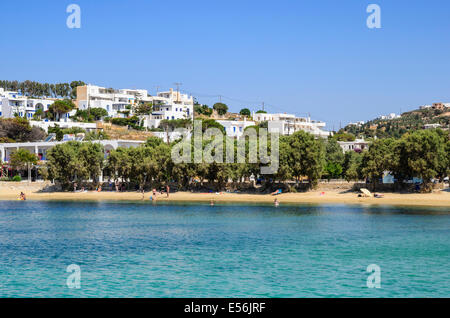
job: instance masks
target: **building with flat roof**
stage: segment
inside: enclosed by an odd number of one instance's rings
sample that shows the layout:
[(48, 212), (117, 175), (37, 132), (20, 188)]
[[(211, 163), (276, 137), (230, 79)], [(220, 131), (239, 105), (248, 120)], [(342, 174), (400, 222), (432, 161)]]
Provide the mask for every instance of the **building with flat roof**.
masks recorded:
[(136, 105), (140, 102), (152, 102), (152, 97), (148, 94), (147, 90), (139, 89), (117, 89), (107, 88), (89, 84), (90, 85), (80, 86), (77, 87), (77, 97), (76, 104), (79, 110), (86, 110), (90, 108), (100, 108), (105, 109), (110, 117), (126, 117), (124, 112), (131, 111), (130, 107)]
[(152, 97), (153, 107), (153, 111), (151, 115), (146, 116), (144, 123), (144, 126), (151, 128), (155, 128), (159, 127), (161, 120), (193, 119), (194, 98), (187, 94), (181, 94), (180, 92), (170, 89), (169, 91), (157, 93), (157, 96)]
[(442, 125), (438, 123), (434, 123), (432, 124), (426, 124), (424, 125), (424, 129), (434, 129), (441, 128), (442, 126)]
[(282, 135), (291, 135), (296, 132), (301, 130), (309, 133), (315, 136), (315, 137), (326, 138), (331, 135), (331, 132), (323, 130), (327, 123), (324, 122), (312, 120), (308, 117), (297, 117), (293, 114), (279, 113), (280, 114), (257, 113), (253, 113), (252, 117), (255, 122), (259, 122), (268, 121), (268, 132), (278, 132)]
[[(31, 167), (28, 173), (30, 180), (33, 174), (37, 180), (39, 177), (38, 167), (47, 160), (47, 154), (50, 149), (59, 144), (62, 144), (68, 141), (43, 141), (35, 142), (13, 143), (0, 143), (0, 157), (5, 165), (7, 166), (10, 159), (11, 154), (21, 149), (24, 149), (37, 156), (40, 162), (35, 166)], [(133, 147), (137, 147), (144, 143), (144, 141), (124, 140), (100, 140), (91, 142), (96, 143), (100, 143), (104, 148), (105, 159), (112, 150), (122, 147), (128, 148)], [(103, 182), (103, 170), (98, 181)]]
[(149, 103), (153, 105), (153, 111), (151, 115), (144, 116), (144, 126), (150, 128), (157, 128), (162, 120), (189, 119), (193, 119), (193, 111), (194, 101), (193, 97), (186, 94), (182, 94), (178, 91), (171, 89), (168, 91), (160, 92), (155, 96), (149, 95), (147, 90), (141, 89), (118, 89), (106, 88), (93, 85), (77, 86), (77, 107), (81, 110), (86, 110), (90, 108), (102, 108), (107, 111), (109, 117), (125, 117), (129, 114), (132, 114), (135, 107), (141, 103)]
[[(0, 154), (1, 158), (4, 163), (8, 163), (12, 153), (20, 149), (24, 149), (34, 154), (38, 157), (40, 161), (47, 161), (47, 151), (56, 145), (64, 143), (68, 141), (39, 141), (37, 142), (7, 143), (0, 143)], [(124, 148), (136, 147), (146, 142), (143, 141), (126, 140), (100, 140), (91, 142), (95, 143), (99, 143), (103, 145), (105, 150), (105, 155), (109, 154), (110, 151), (119, 147), (126, 147)]]
[(30, 98), (21, 95), (17, 92), (11, 91), (5, 91), (2, 87), (0, 90), (0, 117), (7, 118), (13, 118), (17, 115), (26, 119), (31, 120), (38, 109), (40, 109), (44, 112), (48, 111), (49, 107), (53, 104), (56, 99), (40, 98)]
[(345, 152), (351, 151), (360, 152), (369, 148), (369, 143), (367, 142), (363, 139), (357, 139), (353, 141), (343, 142), (345, 141), (338, 141), (338, 143), (341, 147), (344, 153)]
[(57, 126), (62, 129), (79, 128), (86, 130), (88, 132), (103, 130), (103, 128), (98, 128), (96, 123), (73, 122), (71, 121), (58, 121), (60, 122), (44, 120), (42, 121), (38, 121), (30, 120), (32, 121), (29, 121), (31, 127), (38, 127), (42, 129), (46, 132), (48, 132), (49, 127), (53, 127)]
[(226, 134), (228, 137), (237, 138), (237, 139), (241, 138), (246, 128), (251, 126), (255, 126), (257, 124), (253, 121), (249, 121), (245, 120), (241, 121), (237, 120), (217, 120), (218, 123), (222, 125), (225, 129)]

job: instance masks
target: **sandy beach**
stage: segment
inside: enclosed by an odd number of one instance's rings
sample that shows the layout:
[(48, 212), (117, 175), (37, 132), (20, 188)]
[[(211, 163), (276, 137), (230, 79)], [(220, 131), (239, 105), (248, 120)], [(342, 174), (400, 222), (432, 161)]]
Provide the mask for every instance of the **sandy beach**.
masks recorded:
[[(299, 204), (360, 204), (383, 205), (422, 206), (450, 207), (450, 191), (446, 190), (438, 191), (428, 194), (416, 194), (384, 193), (384, 198), (368, 198), (358, 197), (357, 192), (345, 192), (337, 190), (325, 191), (313, 191), (305, 193), (288, 193), (275, 196), (280, 203)], [(54, 192), (46, 193), (38, 192), (36, 189), (0, 187), (0, 200), (17, 200), (18, 196), (21, 191), (25, 192), (28, 200), (73, 200), (77, 201), (81, 200), (92, 201), (142, 201), (142, 194), (135, 192), (93, 192), (93, 191), (81, 193), (65, 192)], [(275, 197), (267, 194), (251, 194), (229, 193), (223, 192), (218, 194), (214, 193), (200, 193), (178, 192), (172, 194), (167, 198), (166, 194), (158, 194), (156, 197), (156, 202), (209, 202), (213, 200), (218, 203), (231, 203), (235, 202), (250, 203), (273, 203)], [(144, 194), (144, 200), (149, 201), (152, 194), (148, 192)]]

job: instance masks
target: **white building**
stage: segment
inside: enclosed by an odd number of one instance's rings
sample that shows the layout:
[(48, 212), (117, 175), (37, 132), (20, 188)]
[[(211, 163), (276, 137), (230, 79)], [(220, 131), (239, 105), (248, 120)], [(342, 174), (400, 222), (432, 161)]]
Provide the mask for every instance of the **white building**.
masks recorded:
[(151, 128), (155, 128), (159, 127), (161, 120), (189, 119), (193, 120), (193, 116), (194, 98), (186, 94), (182, 94), (177, 91), (173, 91), (173, 88), (168, 91), (164, 92), (159, 92), (156, 96), (152, 97), (153, 106), (153, 110), (152, 114), (146, 117), (144, 122), (144, 126)]
[(309, 133), (317, 137), (326, 138), (331, 135), (331, 132), (325, 131), (322, 129), (326, 126), (325, 122), (311, 120), (310, 118), (302, 117), (297, 117), (293, 114), (278, 114), (256, 113), (252, 113), (253, 120), (257, 122), (268, 121), (268, 128), (269, 132), (274, 132), (278, 131), (282, 135), (291, 135), (296, 132), (301, 130)]
[(385, 120), (390, 120), (394, 119), (401, 118), (401, 115), (398, 115), (394, 113), (390, 113), (389, 115), (382, 115), (380, 118), (380, 119)]
[(190, 140), (191, 136), (191, 132), (183, 133), (182, 133), (178, 131), (172, 131), (168, 132), (152, 132), (153, 136), (161, 139), (165, 142), (170, 141), (168, 142), (172, 142), (183, 138), (187, 140)]
[(434, 129), (441, 128), (442, 126), (442, 125), (438, 123), (433, 123), (435, 124), (426, 124), (424, 125), (424, 129)]
[(79, 128), (86, 130), (88, 132), (100, 130), (104, 130), (98, 128), (96, 123), (73, 122), (71, 121), (61, 121), (59, 122), (43, 120), (44, 121), (38, 121), (30, 120), (32, 121), (29, 121), (31, 127), (37, 127), (41, 128), (46, 132), (48, 132), (48, 128), (51, 127), (55, 127), (56, 125), (62, 129)]
[(255, 126), (257, 124), (253, 121), (245, 121), (247, 120), (242, 121), (222, 120), (217, 120), (218, 123), (222, 125), (225, 129), (226, 135), (230, 137), (239, 139), (243, 134), (246, 128), (251, 126)]
[(365, 124), (365, 121), (360, 121), (356, 122), (348, 123), (348, 126), (355, 126), (360, 127)]
[(86, 110), (90, 108), (101, 108), (105, 109), (110, 117), (127, 117), (121, 112), (131, 111), (131, 107), (135, 105), (139, 102), (152, 102), (152, 97), (148, 95), (147, 90), (139, 89), (119, 89), (119, 90), (101, 87), (88, 84), (90, 85), (81, 86), (77, 87), (77, 99), (76, 103), (79, 110)]
[(347, 142), (339, 141), (338, 142), (338, 143), (341, 147), (343, 150), (343, 152), (354, 151), (360, 152), (364, 150), (369, 148), (369, 143), (367, 142), (363, 139), (355, 139), (357, 140)]
[(151, 103), (153, 106), (153, 113), (144, 117), (144, 126), (151, 128), (158, 128), (161, 120), (188, 119), (193, 119), (193, 111), (194, 101), (193, 97), (186, 94), (182, 94), (172, 89), (166, 92), (159, 92), (156, 97), (149, 95), (147, 90), (139, 89), (110, 89), (93, 85), (77, 86), (77, 105), (80, 110), (86, 110), (89, 108), (101, 108), (105, 109), (110, 117), (126, 117), (127, 113), (133, 114), (133, 108), (140, 103)]
[[(59, 144), (65, 143), (65, 141), (53, 141), (49, 142), (43, 141), (37, 142), (11, 143), (0, 143), (0, 154), (3, 162), (8, 163), (11, 154), (16, 151), (20, 149), (24, 149), (34, 154), (38, 157), (40, 161), (46, 161), (47, 159), (46, 155), (48, 150), (53, 147)], [(105, 150), (105, 155), (109, 154), (110, 151), (119, 147), (126, 147), (124, 148), (136, 147), (144, 143), (144, 141), (124, 140), (101, 140), (97, 141), (91, 141), (94, 143), (99, 143), (103, 145)]]
[(21, 95), (17, 92), (9, 91), (4, 91), (4, 89), (0, 88), (0, 116), (6, 118), (14, 118), (16, 114), (29, 120), (32, 119), (35, 113), (38, 109), (42, 109), (43, 112), (48, 111), (49, 106), (54, 103), (55, 99), (38, 99), (30, 98)]
[[(11, 154), (16, 151), (20, 149), (24, 149), (36, 155), (39, 159), (39, 161), (47, 161), (47, 154), (48, 150), (55, 146), (59, 144), (65, 143), (67, 141), (49, 141), (51, 142), (43, 141), (38, 142), (14, 143), (0, 143), (0, 157), (6, 165), (10, 159)], [(132, 147), (137, 147), (144, 143), (144, 141), (124, 140), (102, 140), (98, 141), (91, 141), (94, 143), (99, 143), (104, 146), (104, 154), (106, 158), (109, 155), (110, 151), (119, 147), (129, 148)], [(101, 183), (103, 180), (103, 172), (99, 179)], [(32, 168), (35, 169), (40, 165), (39, 164)], [(37, 169), (35, 174), (38, 175)]]

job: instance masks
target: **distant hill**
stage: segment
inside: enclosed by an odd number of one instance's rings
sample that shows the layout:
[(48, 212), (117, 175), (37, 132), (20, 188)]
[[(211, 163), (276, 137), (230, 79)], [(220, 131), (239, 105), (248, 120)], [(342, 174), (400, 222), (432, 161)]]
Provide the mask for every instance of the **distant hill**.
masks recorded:
[(349, 124), (338, 132), (341, 133), (350, 133), (358, 137), (370, 138), (376, 136), (379, 138), (386, 138), (391, 137), (398, 138), (407, 132), (424, 129), (425, 125), (434, 124), (439, 124), (444, 129), (448, 129), (450, 126), (450, 107), (447, 107), (442, 104), (435, 104), (431, 107), (424, 108), (403, 113), (399, 118), (391, 119), (383, 119), (379, 118), (371, 120), (361, 125)]

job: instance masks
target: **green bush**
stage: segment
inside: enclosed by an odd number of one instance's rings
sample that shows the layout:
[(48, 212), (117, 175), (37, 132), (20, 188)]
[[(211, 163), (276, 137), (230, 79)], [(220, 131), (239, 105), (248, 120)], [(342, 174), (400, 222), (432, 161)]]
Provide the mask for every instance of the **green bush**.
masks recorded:
[(128, 126), (136, 130), (143, 130), (143, 127), (139, 126), (139, 118), (136, 116), (132, 116), (134, 117), (126, 118), (113, 118), (111, 121), (112, 124), (120, 126)]
[(14, 182), (21, 182), (22, 180), (21, 176), (19, 175), (17, 175), (13, 177), (12, 180)]

